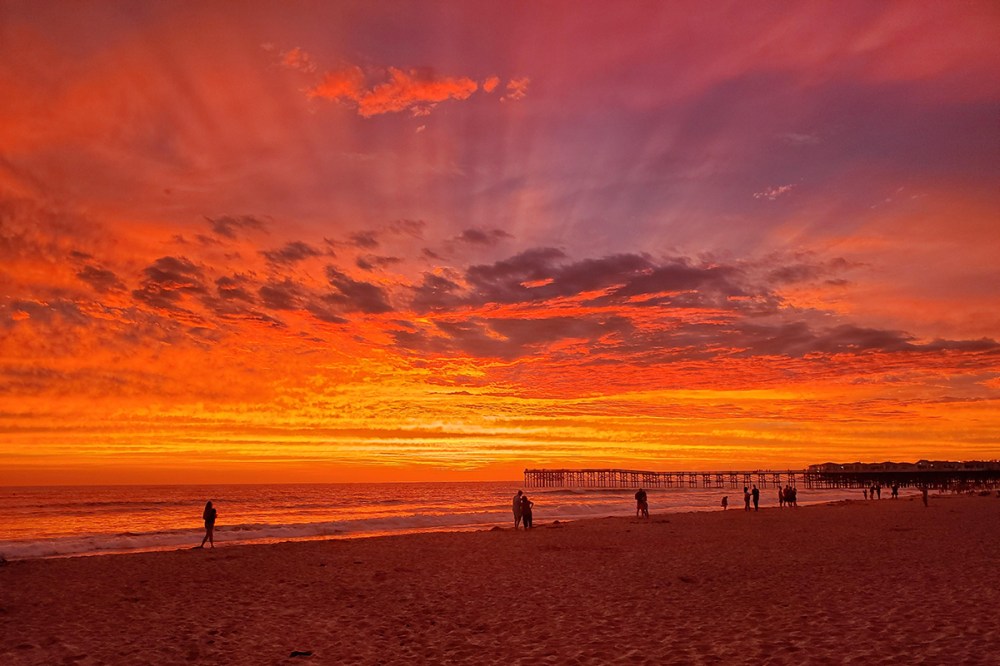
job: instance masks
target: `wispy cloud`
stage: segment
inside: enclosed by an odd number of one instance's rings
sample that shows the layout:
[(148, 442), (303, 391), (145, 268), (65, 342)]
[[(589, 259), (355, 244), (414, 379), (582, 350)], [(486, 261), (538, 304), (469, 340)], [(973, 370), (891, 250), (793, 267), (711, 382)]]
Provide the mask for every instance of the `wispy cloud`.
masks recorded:
[(516, 101), (524, 99), (527, 95), (528, 87), (530, 83), (530, 79), (526, 77), (509, 80), (506, 85), (506, 92), (500, 101)]
[(784, 195), (788, 194), (795, 186), (794, 184), (785, 184), (787, 185), (772, 186), (753, 194), (753, 199), (764, 199), (773, 201)]

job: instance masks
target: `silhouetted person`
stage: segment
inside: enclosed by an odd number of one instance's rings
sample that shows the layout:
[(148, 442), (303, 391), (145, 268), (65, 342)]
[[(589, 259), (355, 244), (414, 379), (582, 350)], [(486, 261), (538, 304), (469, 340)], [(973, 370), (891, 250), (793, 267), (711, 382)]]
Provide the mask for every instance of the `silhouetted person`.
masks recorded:
[(208, 541), (214, 550), (214, 528), (217, 515), (217, 511), (213, 506), (212, 502), (208, 500), (203, 512), (203, 518), (205, 525), (205, 535), (202, 542), (198, 548), (203, 548), (206, 541)]
[(925, 507), (929, 506), (928, 505), (928, 490), (927, 486), (923, 486), (921, 489), (922, 495), (922, 500)]
[(867, 500), (868, 498), (868, 490), (866, 487), (864, 490), (863, 488), (864, 499)]
[(784, 489), (779, 486), (778, 490), (778, 494), (779, 508), (783, 508), (785, 504), (785, 498)]
[(636, 517), (641, 516), (647, 518), (649, 517), (648, 508), (648, 500), (647, 495), (644, 489), (640, 488), (635, 494), (636, 504)]
[(881, 487), (882, 486), (878, 485), (876, 487), (876, 492), (878, 499), (881, 499)]
[(532, 512), (533, 502), (525, 495), (523, 495), (521, 501), (522, 511), (521, 509), (522, 520), (526, 530), (532, 528)]
[(759, 511), (759, 502), (760, 492), (757, 486), (753, 484), (752, 492), (751, 492), (754, 511)]
[(743, 490), (744, 496), (745, 507), (745, 511), (750, 511), (751, 495), (749, 491), (749, 488), (745, 486)]
[(518, 528), (522, 520), (522, 499), (523, 491), (519, 489), (513, 498), (512, 507), (514, 518), (515, 531)]
[(728, 496), (724, 496), (721, 501), (721, 505), (724, 510), (728, 510)]
[(891, 485), (891, 498), (895, 499), (898, 498), (899, 483), (895, 483)]

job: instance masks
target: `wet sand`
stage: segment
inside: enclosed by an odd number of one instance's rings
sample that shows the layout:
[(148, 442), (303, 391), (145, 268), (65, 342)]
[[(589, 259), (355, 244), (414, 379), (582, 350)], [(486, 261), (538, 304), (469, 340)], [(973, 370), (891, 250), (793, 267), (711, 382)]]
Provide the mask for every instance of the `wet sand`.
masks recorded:
[(543, 506), (536, 506), (536, 528), (528, 533), (509, 529), (468, 533), (443, 533), (16, 562), (0, 567), (0, 664), (440, 664), (691, 664), (997, 664), (1000, 640), (1000, 499), (994, 497), (933, 497), (927, 509), (916, 497), (744, 513), (742, 507), (710, 513), (655, 514), (648, 522), (625, 516), (557, 524), (546, 522)]

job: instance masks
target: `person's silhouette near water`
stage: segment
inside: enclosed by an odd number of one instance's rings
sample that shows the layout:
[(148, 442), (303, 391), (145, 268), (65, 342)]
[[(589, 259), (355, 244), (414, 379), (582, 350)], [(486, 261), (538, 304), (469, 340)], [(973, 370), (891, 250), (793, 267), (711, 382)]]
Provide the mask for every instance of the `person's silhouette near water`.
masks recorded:
[(533, 517), (532, 512), (533, 503), (526, 495), (522, 495), (521, 502), (522, 509), (521, 511), (523, 524), (526, 530), (532, 528)]
[(514, 518), (514, 529), (517, 530), (522, 520), (522, 499), (523, 491), (519, 489), (513, 498), (512, 507)]
[(647, 518), (649, 517), (648, 506), (648, 501), (646, 491), (641, 488), (635, 493), (636, 505), (636, 517), (641, 516)]
[(899, 484), (895, 483), (891, 485), (891, 498), (895, 499), (898, 498)]
[(754, 511), (759, 511), (759, 502), (760, 492), (757, 486), (753, 484), (753, 488), (751, 493)]
[(743, 493), (744, 495), (745, 511), (750, 511), (751, 494), (748, 487), (744, 486)]
[(728, 510), (728, 496), (723, 496), (722, 500), (721, 501), (721, 505), (724, 510)]
[(214, 528), (217, 515), (217, 511), (214, 507), (212, 501), (208, 501), (203, 512), (203, 518), (205, 525), (205, 535), (201, 543), (197, 548), (203, 548), (207, 540), (214, 550)]

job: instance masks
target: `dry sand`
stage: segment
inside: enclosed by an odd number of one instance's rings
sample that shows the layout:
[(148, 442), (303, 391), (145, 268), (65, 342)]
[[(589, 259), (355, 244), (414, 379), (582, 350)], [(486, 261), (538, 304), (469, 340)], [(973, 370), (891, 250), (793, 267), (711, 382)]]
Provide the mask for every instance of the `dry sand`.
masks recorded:
[(1000, 664), (1000, 498), (976, 497), (933, 498), (928, 509), (917, 498), (745, 512), (741, 509), (697, 514), (655, 514), (647, 521), (621, 517), (558, 524), (545, 524), (542, 510), (533, 532), (495, 531), (429, 534), (20, 562), (0, 567), (0, 664), (379, 664), (640, 664), (644, 663), (783, 664)]

